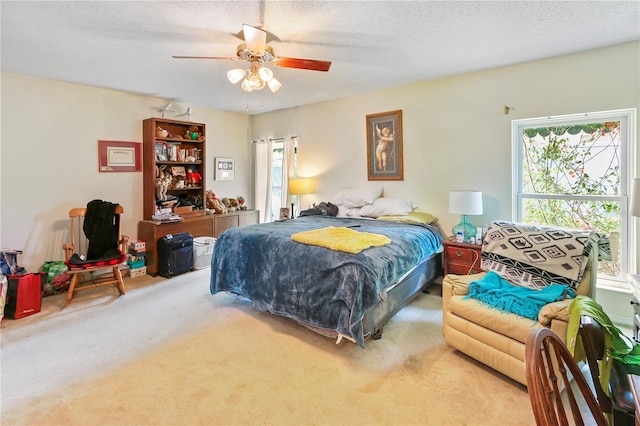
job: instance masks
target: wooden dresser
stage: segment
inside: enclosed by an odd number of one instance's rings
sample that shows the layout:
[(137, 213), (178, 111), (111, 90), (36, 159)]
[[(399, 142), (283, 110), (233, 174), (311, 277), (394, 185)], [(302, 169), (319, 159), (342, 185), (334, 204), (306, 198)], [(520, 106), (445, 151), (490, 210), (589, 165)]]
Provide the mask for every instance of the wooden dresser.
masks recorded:
[(181, 222), (167, 223), (162, 224), (148, 220), (138, 222), (138, 239), (144, 241), (146, 246), (146, 270), (148, 275), (156, 275), (158, 271), (157, 257), (156, 253), (158, 240), (168, 234), (176, 234), (184, 232), (191, 234), (194, 237), (200, 237), (205, 236), (217, 238), (222, 231), (232, 227), (259, 223), (259, 211), (255, 210), (244, 210), (229, 213), (188, 217)]

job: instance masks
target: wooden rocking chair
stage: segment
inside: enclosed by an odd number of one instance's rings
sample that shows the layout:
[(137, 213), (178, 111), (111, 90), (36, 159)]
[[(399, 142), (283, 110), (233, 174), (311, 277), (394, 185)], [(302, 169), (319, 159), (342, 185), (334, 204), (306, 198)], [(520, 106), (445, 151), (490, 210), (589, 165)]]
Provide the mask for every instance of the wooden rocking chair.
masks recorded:
[[(63, 244), (68, 272), (72, 276), (64, 307), (69, 305), (75, 291), (107, 285), (113, 285), (118, 289), (120, 296), (125, 294), (124, 284), (119, 267), (126, 259), (126, 249), (129, 237), (121, 235), (120, 216), (124, 211), (122, 206), (98, 200), (88, 203), (87, 208), (74, 208), (69, 211), (69, 217), (71, 222), (70, 235), (71, 242)], [(102, 222), (100, 228), (93, 231), (99, 233), (92, 246), (91, 238), (85, 234), (87, 225), (94, 226), (94, 219), (87, 220), (87, 213), (89, 209), (94, 218)], [(97, 218), (96, 209), (100, 206), (107, 206), (106, 211), (100, 211)], [(97, 252), (105, 254), (95, 256)], [(112, 206), (110, 211), (108, 205)]]

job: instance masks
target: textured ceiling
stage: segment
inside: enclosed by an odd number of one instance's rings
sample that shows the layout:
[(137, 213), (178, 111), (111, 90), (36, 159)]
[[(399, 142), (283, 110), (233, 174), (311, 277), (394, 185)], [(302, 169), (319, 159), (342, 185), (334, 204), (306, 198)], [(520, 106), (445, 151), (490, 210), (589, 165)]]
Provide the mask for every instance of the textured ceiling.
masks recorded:
[[(1, 22), (1, 66), (4, 71), (131, 92), (159, 105), (167, 99), (182, 108), (191, 106), (197, 115), (197, 106), (255, 114), (370, 92), (389, 87), (591, 49), (640, 39), (640, 1), (210, 1), (204, 2), (108, 1), (68, 2), (10, 1), (2, 0), (0, 4)], [(225, 72), (244, 63), (228, 60), (176, 60), (171, 55), (235, 56), (235, 47), (242, 41), (236, 36), (244, 23), (260, 27), (276, 36), (269, 43), (280, 56), (328, 60), (334, 62), (328, 73), (272, 67), (275, 75), (284, 85), (275, 95), (267, 89), (247, 94), (227, 81)]]

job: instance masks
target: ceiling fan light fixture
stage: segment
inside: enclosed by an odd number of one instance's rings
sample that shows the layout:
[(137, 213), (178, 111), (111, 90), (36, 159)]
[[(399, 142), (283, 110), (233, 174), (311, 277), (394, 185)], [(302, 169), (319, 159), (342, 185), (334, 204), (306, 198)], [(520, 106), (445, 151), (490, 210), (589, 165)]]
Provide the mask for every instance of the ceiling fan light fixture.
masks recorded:
[(267, 82), (267, 84), (271, 91), (275, 93), (277, 91), (282, 87), (282, 85), (277, 79), (273, 78)]
[(248, 79), (244, 79), (241, 85), (241, 87), (245, 92), (249, 92), (253, 91), (253, 89)]
[(264, 88), (266, 83), (256, 75), (255, 75), (248, 79), (248, 80), (252, 90), (260, 90)]
[(246, 76), (246, 70), (242, 69), (233, 69), (227, 72), (227, 77), (229, 81), (233, 84), (236, 84)]
[(273, 74), (272, 70), (266, 67), (262, 66), (258, 69), (258, 74), (263, 81), (268, 82), (273, 78)]
[(177, 59), (203, 59), (226, 60), (242, 60), (250, 63), (250, 67), (246, 69), (232, 69), (227, 72), (227, 78), (233, 85), (242, 81), (241, 88), (246, 92), (263, 89), (267, 85), (274, 94), (283, 86), (274, 76), (273, 72), (267, 65), (289, 68), (324, 72), (329, 71), (331, 61), (325, 61), (309, 59), (288, 57), (280, 57), (276, 56), (273, 48), (267, 44), (267, 31), (243, 23), (242, 37), (245, 41), (237, 46), (235, 58), (207, 56), (172, 56)]

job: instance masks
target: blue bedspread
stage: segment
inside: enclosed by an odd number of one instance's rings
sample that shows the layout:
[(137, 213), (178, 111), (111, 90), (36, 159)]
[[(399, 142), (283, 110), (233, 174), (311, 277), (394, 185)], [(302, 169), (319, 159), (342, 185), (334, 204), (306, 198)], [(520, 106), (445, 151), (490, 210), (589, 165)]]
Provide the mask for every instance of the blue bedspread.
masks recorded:
[[(385, 289), (393, 284), (406, 272), (441, 249), (441, 238), (437, 230), (427, 225), (404, 224), (379, 220), (314, 216), (307, 216), (290, 221), (269, 223), (231, 228), (221, 233), (214, 246), (211, 264), (210, 293), (226, 291), (244, 296), (262, 305), (272, 313), (291, 318), (299, 322), (350, 336), (364, 348), (362, 320), (365, 311), (379, 301)], [(322, 228), (328, 226), (351, 227), (355, 230), (386, 235), (392, 242), (384, 246), (369, 248), (356, 255), (291, 241), (291, 234), (306, 230)]]

